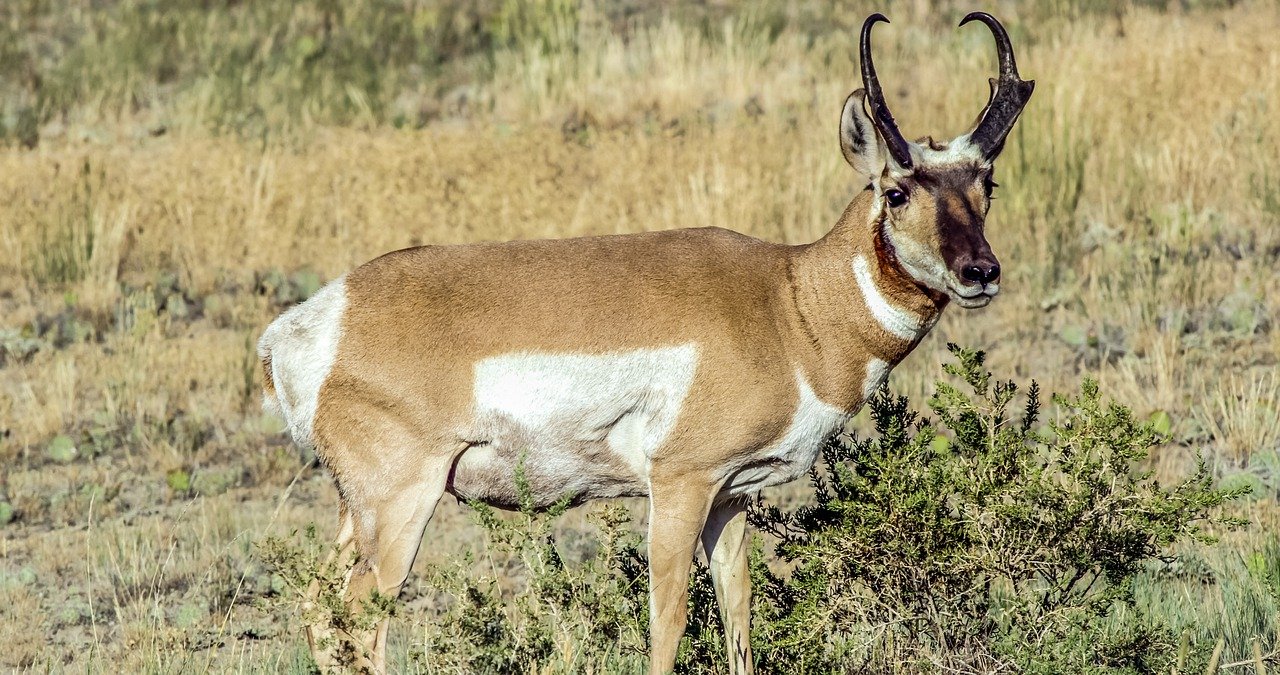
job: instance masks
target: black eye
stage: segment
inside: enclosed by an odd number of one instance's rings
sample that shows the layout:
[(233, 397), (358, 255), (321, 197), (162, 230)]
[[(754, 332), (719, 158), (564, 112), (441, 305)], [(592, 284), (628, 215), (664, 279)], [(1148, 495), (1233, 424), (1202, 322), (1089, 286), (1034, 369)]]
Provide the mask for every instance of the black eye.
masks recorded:
[(900, 207), (908, 201), (908, 196), (906, 192), (898, 189), (888, 189), (884, 194), (887, 201), (891, 207)]
[(983, 184), (985, 194), (988, 199), (993, 198), (994, 189), (1000, 185), (989, 176), (984, 179)]

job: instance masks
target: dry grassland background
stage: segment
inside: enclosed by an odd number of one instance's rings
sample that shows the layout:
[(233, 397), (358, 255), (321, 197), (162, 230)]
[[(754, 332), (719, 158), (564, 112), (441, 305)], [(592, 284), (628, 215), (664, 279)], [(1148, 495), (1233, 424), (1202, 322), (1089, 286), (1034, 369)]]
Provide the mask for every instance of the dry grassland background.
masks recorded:
[[(836, 133), (840, 104), (857, 81), (856, 28), (869, 10), (884, 9), (895, 22), (877, 34), (880, 77), (906, 136), (953, 136), (965, 130), (985, 102), (995, 53), (986, 30), (953, 26), (969, 9), (988, 9), (1010, 25), (1023, 75), (1037, 80), (1037, 91), (997, 165), (998, 195), (987, 229), (1006, 275), (998, 301), (978, 312), (953, 309), (892, 378), (892, 388), (923, 401), (949, 341), (988, 350), (993, 370), (1063, 392), (1091, 373), (1108, 393), (1169, 428), (1174, 439), (1151, 461), (1162, 475), (1177, 476), (1202, 452), (1222, 479), (1256, 486), (1242, 512), (1255, 522), (1213, 552), (1185, 551), (1208, 575), (1194, 581), (1150, 579), (1142, 595), (1199, 640), (1228, 637), (1228, 657), (1245, 655), (1255, 635), (1270, 651), (1280, 625), (1265, 579), (1280, 566), (1275, 498), (1280, 485), (1280, 162), (1280, 7), (1273, 3), (930, 2), (669, 5), (636, 1), (206, 3), (18, 0), (0, 9), (0, 532), (0, 664), (15, 668), (132, 672), (261, 671), (304, 667), (305, 640), (254, 549), (255, 541), (315, 522), (326, 535), (334, 529), (336, 494), (261, 412), (253, 342), (270, 319), (327, 280), (380, 253), (411, 245), (716, 226), (796, 244), (820, 237), (861, 186), (839, 156)], [(465, 508), (445, 503), (428, 533), (419, 567), (476, 545)], [(420, 645), (432, 595), (414, 576), (392, 638), (393, 661)]]

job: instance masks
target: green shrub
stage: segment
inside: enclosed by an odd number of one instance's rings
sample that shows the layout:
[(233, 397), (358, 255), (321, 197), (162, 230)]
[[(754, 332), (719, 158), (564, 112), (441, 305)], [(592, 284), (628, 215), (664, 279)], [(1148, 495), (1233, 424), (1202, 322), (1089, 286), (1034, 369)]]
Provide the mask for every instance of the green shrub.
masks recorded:
[(485, 530), (494, 575), (475, 575), (471, 556), (432, 570), (427, 583), (451, 599), (426, 628), (427, 642), (413, 658), (430, 672), (495, 673), (536, 672), (577, 673), (595, 667), (598, 672), (641, 672), (647, 640), (647, 573), (639, 536), (628, 528), (630, 519), (623, 505), (609, 504), (595, 510), (590, 518), (599, 535), (582, 563), (571, 566), (562, 557), (552, 537), (552, 522), (569, 507), (567, 499), (544, 513), (535, 512), (522, 471), (516, 473), (523, 504), (513, 519), (501, 517), (490, 507), (473, 502), (476, 518)]
[(790, 513), (759, 503), (752, 513), (753, 523), (778, 537), (777, 554), (794, 569), (784, 575), (758, 563), (754, 644), (761, 671), (799, 673), (918, 671), (1118, 672), (1168, 672), (1178, 654), (1178, 637), (1134, 603), (1133, 579), (1174, 542), (1186, 539), (1212, 541), (1201, 528), (1216, 507), (1243, 492), (1216, 490), (1206, 465), (1176, 485), (1163, 486), (1138, 465), (1163, 438), (1124, 406), (1103, 400), (1094, 381), (1086, 379), (1078, 395), (1054, 397), (1058, 419), (1038, 428), (1040, 408), (1037, 386), (1031, 385), (1017, 414), (1018, 389), (1013, 382), (995, 381), (983, 367), (983, 353), (949, 346), (959, 363), (946, 366), (968, 389), (940, 382), (928, 403), (938, 422), (925, 421), (901, 398), (879, 391), (868, 403), (876, 431), (872, 438), (832, 437), (823, 448), (823, 471), (814, 471), (815, 502)]
[[(268, 537), (257, 544), (258, 552), (271, 574), (270, 587), (286, 592), (277, 597), (285, 604), (289, 617), (301, 617), (301, 624), (309, 626), (327, 626), (332, 629), (318, 638), (322, 648), (331, 649), (338, 664), (350, 667), (357, 662), (356, 646), (349, 638), (373, 629), (379, 622), (395, 613), (395, 599), (375, 592), (355, 610), (344, 601), (349, 569), (335, 562), (336, 552), (322, 543), (313, 524), (288, 538)], [(355, 565), (359, 560), (353, 556), (348, 565)]]

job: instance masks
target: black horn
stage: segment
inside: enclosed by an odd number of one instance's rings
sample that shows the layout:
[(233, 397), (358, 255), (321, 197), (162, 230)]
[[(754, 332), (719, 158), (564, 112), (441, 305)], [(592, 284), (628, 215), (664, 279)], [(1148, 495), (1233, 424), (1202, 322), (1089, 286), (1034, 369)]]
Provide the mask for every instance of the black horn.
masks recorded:
[(978, 147), (985, 158), (992, 159), (1000, 153), (1007, 136), (1032, 94), (1035, 82), (1020, 80), (1010, 39), (1005, 29), (999, 21), (986, 12), (971, 12), (958, 25), (963, 26), (972, 21), (978, 21), (986, 25), (993, 34), (996, 45), (999, 64), (999, 79), (990, 79), (991, 92), (988, 103), (978, 118), (968, 136), (970, 141)]
[(870, 36), (872, 28), (878, 22), (890, 23), (883, 14), (874, 13), (865, 20), (862, 28), (860, 42), (861, 72), (873, 123), (886, 143), (889, 152), (898, 165), (904, 168), (912, 168), (912, 163), (909, 144), (903, 137), (885, 101), (876, 73), (871, 53)]

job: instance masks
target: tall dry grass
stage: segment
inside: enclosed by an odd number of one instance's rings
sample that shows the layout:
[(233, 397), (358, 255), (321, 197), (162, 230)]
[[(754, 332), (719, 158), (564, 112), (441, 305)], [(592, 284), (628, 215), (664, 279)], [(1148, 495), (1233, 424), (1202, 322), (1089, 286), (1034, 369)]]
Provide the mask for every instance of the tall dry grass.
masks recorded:
[[(854, 31), (870, 4), (678, 8), (626, 17), (610, 4), (548, 1), (480, 3), (479, 34), (454, 26), (447, 4), (405, 3), (403, 16), (374, 3), (351, 3), (346, 22), (364, 18), (394, 46), (435, 35), (422, 53), (391, 55), (356, 35), (313, 59), (328, 4), (259, 3), (149, 15), (141, 3), (70, 3), (62, 13), (32, 2), (11, 5), (2, 24), (26, 49), (22, 68), (55, 84), (33, 89), (15, 76), (1, 87), (8, 147), (0, 152), (0, 515), (0, 639), (25, 645), (35, 624), (53, 645), (23, 646), (0, 659), (19, 666), (182, 670), (211, 661), (224, 669), (261, 669), (265, 654), (301, 648), (286, 619), (251, 604), (273, 593), (248, 544), (264, 532), (330, 520), (333, 497), (322, 476), (309, 473), (282, 509), (276, 496), (300, 466), (271, 421), (258, 414), (251, 343), (270, 317), (316, 284), (387, 250), (411, 245), (719, 225), (777, 241), (804, 242), (820, 237), (859, 187), (840, 157), (834, 132), (843, 96), (857, 86)], [(1280, 380), (1273, 375), (1280, 346), (1280, 166), (1279, 9), (1268, 1), (1182, 9), (1050, 1), (1037, 4), (981, 3), (1010, 23), (1024, 75), (1038, 80), (1036, 93), (997, 167), (1001, 188), (987, 229), (1007, 279), (1000, 300), (980, 312), (951, 311), (891, 382), (897, 390), (919, 397), (935, 376), (945, 340), (988, 349), (995, 368), (1066, 390), (1085, 372), (1144, 414), (1168, 415), (1174, 440), (1156, 461), (1162, 468), (1180, 469), (1202, 449), (1226, 478), (1255, 482), (1268, 505), (1280, 483)], [(994, 60), (990, 37), (979, 28), (952, 29), (963, 8), (952, 2), (897, 2), (878, 38), (879, 66), (894, 111), (908, 135), (952, 136), (964, 130), (984, 103)], [(464, 516), (445, 512), (437, 551), (466, 548)], [(245, 40), (278, 20), (269, 40)], [(146, 52), (157, 32), (176, 36)]]

